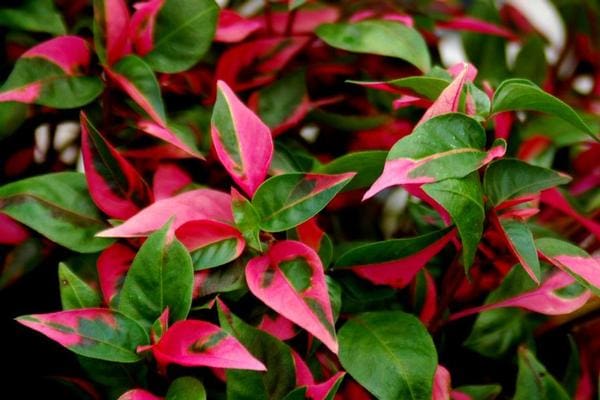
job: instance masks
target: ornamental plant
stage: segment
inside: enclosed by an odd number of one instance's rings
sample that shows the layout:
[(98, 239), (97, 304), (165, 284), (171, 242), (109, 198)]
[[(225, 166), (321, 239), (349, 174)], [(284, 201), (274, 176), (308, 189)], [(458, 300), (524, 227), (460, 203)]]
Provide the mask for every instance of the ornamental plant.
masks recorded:
[[(535, 11), (518, 1), (359, 1), (355, 2), (156, 0), (135, 3), (124, 0), (27, 0), (2, 3), (0, 24), (4, 45), (0, 99), (0, 233), (3, 292), (11, 291), (9, 353), (20, 354), (31, 344), (37, 351), (24, 361), (32, 365), (53, 362), (46, 374), (63, 386), (36, 386), (40, 376), (26, 377), (25, 395), (45, 387), (44, 397), (100, 399), (309, 399), (313, 400), (408, 399), (593, 399), (597, 395), (599, 367), (600, 206), (600, 8), (594, 0), (538, 2)], [(459, 43), (460, 52), (448, 53), (448, 44)]]

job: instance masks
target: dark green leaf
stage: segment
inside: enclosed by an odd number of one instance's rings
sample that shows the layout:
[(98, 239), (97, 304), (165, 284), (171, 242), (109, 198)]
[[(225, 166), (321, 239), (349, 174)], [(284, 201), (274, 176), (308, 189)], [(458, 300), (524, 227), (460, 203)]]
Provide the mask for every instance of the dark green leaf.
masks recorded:
[(363, 188), (370, 186), (382, 172), (387, 154), (385, 151), (364, 151), (347, 154), (336, 159), (327, 164), (317, 168), (317, 172), (328, 174), (336, 174), (348, 172), (356, 172), (356, 176), (344, 187), (343, 191), (346, 191)]
[(62, 35), (66, 34), (66, 26), (60, 13), (56, 8), (53, 0), (24, 0), (19, 8), (0, 8), (0, 26), (33, 32), (39, 32), (48, 33), (54, 35)]
[(562, 386), (556, 380), (535, 357), (530, 351), (525, 348), (519, 348), (519, 369), (514, 400), (569, 400), (570, 398)]
[(202, 382), (192, 377), (187, 376), (175, 379), (171, 384), (166, 395), (165, 400), (207, 400), (206, 392)]
[(60, 285), (60, 293), (62, 306), (64, 310), (71, 309), (101, 307), (102, 301), (100, 294), (77, 275), (64, 263), (60, 263), (58, 273)]

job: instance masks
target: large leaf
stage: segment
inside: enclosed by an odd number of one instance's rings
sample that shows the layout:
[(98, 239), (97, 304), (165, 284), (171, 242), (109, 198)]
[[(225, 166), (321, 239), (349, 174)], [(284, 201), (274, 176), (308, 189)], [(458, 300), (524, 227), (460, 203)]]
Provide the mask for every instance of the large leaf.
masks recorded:
[(431, 398), (434, 373), (437, 366), (437, 354), (432, 340), (425, 328), (414, 316), (400, 311), (365, 312), (351, 317), (339, 331), (340, 347), (340, 361), (349, 374), (379, 399), (407, 399), (418, 400)]
[(516, 385), (516, 391), (513, 400), (544, 400), (548, 399), (557, 400), (568, 400), (571, 398), (564, 389), (558, 382), (535, 357), (527, 348), (519, 348), (519, 370)]
[(76, 274), (64, 263), (59, 264), (58, 274), (60, 286), (60, 294), (62, 306), (64, 310), (70, 309), (93, 308), (101, 306), (102, 300), (97, 290), (93, 288)]
[(270, 130), (259, 118), (240, 101), (226, 83), (218, 80), (217, 87), (217, 99), (213, 111), (211, 125), (211, 136), (218, 158), (235, 182), (251, 197), (258, 187), (264, 180), (270, 165), (273, 153), (273, 143)]
[(503, 159), (492, 162), (485, 171), (483, 183), (484, 192), (492, 204), (492, 205), (497, 206), (507, 200), (527, 195), (536, 193), (542, 190), (566, 183), (570, 181), (570, 177), (555, 171), (545, 168), (532, 165), (516, 159)]
[(98, 308), (71, 310), (46, 314), (36, 314), (24, 316), (17, 318), (18, 322), (41, 333), (77, 354), (92, 358), (123, 363), (129, 363), (139, 361), (140, 357), (136, 352), (136, 346), (148, 344), (149, 340), (148, 336), (142, 327), (133, 320), (116, 311)]
[(25, 52), (16, 63), (10, 75), (0, 89), (0, 102), (14, 101), (24, 103), (33, 103), (55, 108), (74, 108), (82, 106), (92, 101), (102, 92), (103, 86), (101, 81), (98, 77), (84, 76), (84, 72), (88, 69), (91, 55), (87, 42), (82, 38), (75, 36), (60, 36), (37, 45)]
[(119, 226), (101, 232), (97, 236), (108, 237), (137, 237), (146, 236), (162, 227), (166, 223), (173, 217), (172, 229), (175, 230), (187, 222), (199, 220), (213, 220), (228, 223), (233, 221), (232, 211), (230, 207), (231, 199), (228, 194), (210, 189), (198, 189), (158, 201), (145, 208)]
[(250, 354), (246, 348), (233, 336), (225, 330), (208, 322), (196, 320), (186, 320), (177, 322), (167, 330), (156, 345), (152, 346), (152, 351), (159, 364), (164, 365), (173, 363), (185, 366), (205, 366), (217, 368), (228, 368), (264, 371), (265, 367), (262, 363)]
[(399, 22), (383, 20), (368, 20), (355, 23), (338, 23), (321, 25), (316, 31), (317, 35), (330, 46), (354, 52), (382, 55), (403, 59), (425, 72), (429, 70), (431, 61), (426, 43), (417, 31)]
[(140, 175), (134, 168), (102, 135), (92, 124), (82, 111), (81, 116), (82, 142), (82, 152), (86, 178), (92, 199), (100, 209), (113, 218), (126, 219), (130, 217), (152, 201), (152, 196), (148, 186)]
[(54, 35), (62, 35), (66, 34), (66, 28), (62, 17), (55, 5), (53, 0), (26, 0), (17, 8), (0, 8), (0, 26), (4, 26), (10, 28), (24, 30), (32, 32), (42, 32)]
[(395, 239), (361, 245), (350, 249), (341, 255), (335, 264), (335, 269), (348, 268), (361, 277), (375, 284), (383, 284), (398, 288), (402, 288), (409, 284), (421, 268), (442, 249), (455, 236), (455, 232), (448, 229), (438, 231), (413, 238)]
[(96, 252), (108, 246), (112, 242), (106, 239), (94, 237), (95, 234), (106, 227), (89, 195), (84, 175), (79, 173), (69, 172), (63, 172), (37, 176), (8, 184), (0, 187), (0, 211), (38, 232), (53, 241), (72, 250), (84, 253)]
[(93, 0), (94, 14), (94, 26), (93, 24), (95, 49), (102, 63), (111, 65), (127, 54), (131, 53), (131, 40), (129, 36), (129, 29), (130, 17), (128, 7), (126, 0)]
[(568, 122), (574, 127), (585, 132), (597, 140), (596, 134), (581, 118), (571, 107), (559, 99), (545, 92), (532, 82), (524, 79), (510, 79), (502, 82), (495, 92), (492, 104), (492, 113), (495, 114), (506, 111), (517, 110), (526, 110), (537, 111), (552, 114)]
[(166, 73), (174, 73), (187, 70), (199, 61), (209, 48), (215, 33), (219, 9), (213, 0), (149, 0), (136, 6), (137, 10), (131, 19), (131, 30), (133, 37), (133, 42), (136, 50), (154, 70)]
[(233, 335), (249, 350), (251, 354), (263, 363), (268, 370), (264, 373), (248, 371), (234, 370), (227, 370), (227, 395), (229, 399), (244, 400), (265, 400), (282, 398), (295, 386), (294, 360), (291, 354), (292, 350), (285, 344), (272, 336), (247, 324), (229, 311), (223, 303), (219, 302), (218, 308), (220, 325), (226, 331)]
[(446, 210), (451, 217), (458, 230), (461, 240), (463, 248), (463, 263), (466, 270), (470, 267), (474, 260), (476, 250), (483, 232), (483, 225), (485, 218), (485, 212), (483, 204), (483, 194), (478, 174), (473, 172), (472, 174), (460, 179), (449, 179), (434, 183), (423, 185), (423, 190)]
[(260, 217), (260, 226), (264, 231), (274, 232), (286, 230), (298, 225), (315, 215), (324, 208), (343, 187), (354, 177), (355, 173), (348, 173), (333, 175), (306, 173), (290, 173), (276, 176), (269, 179), (260, 186), (251, 201)]
[(274, 310), (306, 330), (323, 342), (332, 352), (337, 353), (338, 345), (335, 335), (335, 330), (332, 310), (322, 264), (318, 254), (312, 249), (301, 242), (291, 241), (281, 241), (273, 245), (266, 255), (257, 257), (249, 261), (246, 270), (246, 278), (250, 291), (258, 298)]
[(193, 279), (193, 270), (191, 258), (184, 246), (177, 240), (168, 237), (168, 225), (151, 235), (144, 243), (137, 254), (126, 276), (120, 295), (118, 309), (127, 315), (137, 320), (145, 326), (150, 326), (168, 307), (171, 320), (176, 321), (186, 317), (190, 309), (192, 299)]
[(451, 178), (461, 178), (476, 170), (504, 154), (506, 143), (502, 140), (495, 142), (490, 150), (484, 151), (486, 136), (483, 127), (473, 119), (461, 114), (445, 114), (428, 120), (416, 128), (412, 134), (399, 140), (391, 149), (387, 158), (383, 173), (365, 194), (364, 198), (368, 199), (384, 189), (392, 186), (404, 184), (417, 184), (430, 183)]

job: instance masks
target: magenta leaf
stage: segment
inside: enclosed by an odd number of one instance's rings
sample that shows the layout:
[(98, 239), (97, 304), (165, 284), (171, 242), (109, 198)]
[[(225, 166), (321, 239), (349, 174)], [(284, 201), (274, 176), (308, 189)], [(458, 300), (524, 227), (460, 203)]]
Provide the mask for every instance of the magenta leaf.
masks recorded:
[(231, 43), (240, 42), (257, 30), (262, 26), (261, 22), (255, 20), (247, 19), (232, 10), (224, 9), (220, 11), (215, 37), (215, 41), (220, 42)]
[(141, 120), (137, 122), (137, 127), (144, 132), (150, 135), (169, 143), (179, 149), (193, 157), (204, 159), (204, 156), (199, 152), (194, 143), (189, 143), (174, 125), (170, 125), (166, 127), (160, 122), (156, 122), (149, 120)]
[(109, 216), (119, 219), (126, 219), (130, 217), (152, 201), (152, 195), (149, 188), (143, 179), (130, 163), (117, 151), (91, 123), (83, 111), (81, 115), (82, 147), (83, 160), (90, 194), (97, 206)]
[(26, 326), (41, 333), (77, 354), (92, 358), (123, 363), (129, 363), (139, 361), (141, 357), (136, 354), (135, 350), (138, 345), (146, 345), (149, 341), (148, 335), (138, 323), (117, 311), (99, 308), (90, 308), (64, 311), (46, 314), (36, 314), (19, 317), (17, 321)]
[(152, 186), (153, 193), (156, 200), (160, 200), (175, 196), (179, 192), (187, 186), (192, 183), (192, 179), (188, 172), (174, 163), (165, 163), (158, 166), (154, 174)]
[(0, 244), (5, 245), (17, 245), (25, 241), (29, 237), (29, 233), (27, 229), (22, 225), (13, 219), (6, 215), (0, 212)]
[(125, 245), (120, 243), (115, 243), (103, 251), (98, 258), (97, 263), (98, 280), (104, 301), (107, 305), (115, 306), (118, 300), (117, 296), (121, 288), (127, 272), (135, 256), (135, 252)]
[(264, 181), (270, 165), (273, 153), (273, 143), (270, 130), (259, 118), (240, 101), (225, 82), (219, 81), (217, 85), (217, 100), (213, 110), (211, 125), (211, 135), (215, 149), (220, 161), (235, 181), (251, 197), (260, 184)]
[(456, 16), (447, 21), (439, 22), (435, 25), (440, 28), (446, 29), (467, 31), (480, 33), (502, 37), (510, 40), (515, 38), (515, 34), (506, 28), (483, 20), (467, 16)]
[(233, 218), (230, 206), (232, 200), (228, 194), (210, 189), (199, 189), (186, 192), (170, 198), (160, 200), (145, 208), (122, 224), (113, 228), (102, 231), (96, 236), (107, 237), (144, 237), (161, 228), (169, 219), (174, 218), (171, 228), (174, 231), (186, 222), (198, 220), (212, 220), (232, 224)]
[(131, 52), (131, 41), (129, 35), (129, 28), (130, 16), (126, 0), (94, 0), (93, 4), (94, 8), (94, 42), (96, 51), (101, 61), (108, 65), (112, 65), (121, 58)]
[(296, 329), (294, 324), (288, 319), (279, 314), (272, 316), (266, 312), (263, 316), (258, 328), (283, 341), (288, 340), (294, 337), (298, 333)]
[(433, 387), (432, 400), (450, 400), (451, 382), (451, 377), (449, 372), (446, 368), (441, 365), (438, 365), (434, 374)]
[(217, 326), (207, 322), (196, 320), (186, 320), (177, 322), (167, 330), (158, 343), (152, 347), (152, 351), (157, 361), (160, 365), (175, 364), (191, 367), (203, 366), (208, 367), (241, 369), (262, 371), (266, 370), (265, 366), (250, 354), (238, 340)]
[(161, 400), (164, 398), (156, 396), (150, 392), (142, 389), (132, 389), (122, 394), (117, 400)]
[(322, 265), (320, 258), (312, 249), (302, 243), (294, 241), (281, 241), (273, 245), (266, 255), (251, 259), (246, 268), (246, 278), (250, 291), (263, 302), (274, 310), (306, 330), (323, 342), (332, 352), (337, 353), (338, 346), (335, 334), (333, 315)]
[(308, 385), (306, 392), (306, 398), (312, 400), (332, 400), (341, 384), (346, 373), (342, 371), (339, 371), (324, 382), (318, 384)]
[(558, 189), (554, 188), (542, 192), (540, 200), (545, 204), (560, 211), (565, 214), (574, 219), (587, 229), (600, 241), (600, 223), (590, 218), (587, 218), (576, 211), (569, 203), (563, 194)]

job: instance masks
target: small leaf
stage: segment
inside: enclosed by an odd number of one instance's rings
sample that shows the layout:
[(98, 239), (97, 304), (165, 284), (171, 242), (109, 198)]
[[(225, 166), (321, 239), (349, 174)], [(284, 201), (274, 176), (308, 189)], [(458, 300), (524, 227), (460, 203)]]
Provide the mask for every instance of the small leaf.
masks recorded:
[(136, 346), (148, 344), (149, 339), (143, 328), (133, 320), (117, 311), (97, 308), (64, 311), (46, 314), (37, 314), (19, 317), (17, 321), (22, 324), (41, 333), (77, 354), (92, 358), (123, 363), (137, 362), (141, 359), (135, 352)]
[(564, 184), (569, 182), (571, 178), (558, 172), (545, 168), (532, 165), (516, 159), (503, 159), (492, 162), (485, 171), (483, 183), (484, 191), (492, 204), (496, 207), (507, 200), (537, 193), (545, 189)]
[(162, 400), (162, 398), (154, 395), (152, 393), (142, 389), (132, 389), (122, 394), (117, 400)]
[(228, 194), (210, 189), (198, 189), (180, 194), (176, 196), (158, 201), (145, 208), (119, 226), (101, 232), (96, 236), (105, 237), (141, 237), (146, 236), (164, 226), (172, 217), (174, 219), (170, 229), (175, 230), (187, 222), (198, 220), (212, 220), (227, 223), (231, 223), (233, 219), (230, 206), (232, 200)]
[(368, 187), (382, 174), (387, 154), (385, 151), (365, 151), (361, 152), (355, 152), (344, 155), (318, 168), (315, 172), (326, 174), (337, 174), (351, 172), (355, 172), (356, 176), (343, 188), (343, 192)]
[(350, 249), (341, 255), (334, 265), (336, 269), (350, 268), (359, 276), (375, 284), (382, 284), (397, 288), (402, 288), (409, 284), (418, 272), (455, 236), (455, 230), (446, 229), (412, 238), (395, 239), (361, 245)]
[(352, 377), (379, 399), (431, 399), (433, 379), (437, 364), (437, 354), (432, 340), (425, 328), (415, 317), (400, 311), (381, 311), (364, 313), (351, 317), (339, 331), (340, 345), (340, 361), (342, 365)]
[(266, 370), (265, 366), (250, 354), (242, 344), (233, 336), (217, 326), (204, 321), (194, 320), (185, 320), (177, 322), (169, 328), (157, 344), (152, 347), (152, 352), (160, 365), (175, 364), (191, 367), (203, 366), (217, 368), (223, 368), (244, 369), (262, 371)]
[(353, 52), (382, 55), (403, 59), (425, 72), (430, 69), (430, 56), (425, 42), (421, 36), (416, 30), (396, 21), (376, 20), (368, 20), (355, 23), (347, 23), (325, 24), (317, 28), (316, 33), (321, 39), (331, 46)]
[(130, 163), (121, 155), (117, 151), (90, 122), (86, 115), (82, 111), (81, 116), (82, 142), (82, 152), (86, 178), (92, 199), (100, 209), (113, 218), (125, 219), (130, 217), (152, 201), (152, 196), (149, 188), (143, 179)]
[(102, 301), (98, 292), (73, 272), (69, 268), (65, 263), (60, 263), (58, 273), (60, 288), (61, 301), (63, 310), (73, 309), (92, 308), (98, 307), (101, 305)]
[(177, 240), (168, 238), (168, 225), (152, 234), (144, 243), (137, 254), (126, 276), (120, 295), (118, 309), (125, 314), (135, 319), (146, 327), (151, 325), (162, 314), (164, 309), (168, 307), (170, 312), (171, 322), (186, 318), (191, 306), (193, 283), (193, 268), (190, 256), (183, 245)]
[(315, 215), (325, 207), (333, 198), (355, 175), (354, 173), (331, 175), (307, 173), (292, 173), (275, 176), (269, 179), (260, 186), (253, 197), (252, 202), (261, 219), (260, 225), (263, 230), (270, 232), (282, 231), (295, 227)]
[(131, 52), (131, 41), (129, 35), (129, 30), (130, 16), (126, 0), (93, 0), (94, 14), (94, 43), (96, 52), (102, 62), (108, 65), (112, 65), (121, 58)]
[(540, 283), (541, 274), (540, 265), (532, 233), (529, 228), (525, 223), (514, 220), (504, 219), (497, 220), (496, 216), (491, 217), (496, 222), (500, 232), (504, 237), (508, 245), (509, 249), (518, 260), (529, 275), (536, 283)]
[(129, 247), (120, 243), (115, 243), (103, 251), (98, 258), (97, 263), (97, 269), (99, 284), (105, 303), (114, 308), (118, 302), (118, 295), (121, 290), (123, 282), (133, 260), (135, 256), (135, 252)]
[[(452, 395), (460, 394), (458, 395), (469, 396), (464, 398), (464, 400), (492, 400), (496, 399), (498, 395), (502, 392), (502, 386), (495, 384), (490, 384), (486, 385), (467, 385), (458, 387), (453, 390)], [(452, 400), (460, 400), (459, 396), (455, 396)]]
[(248, 19), (234, 11), (229, 9), (221, 9), (219, 15), (217, 26), (214, 39), (215, 42), (232, 43), (236, 43), (242, 41), (257, 30), (262, 26), (261, 22), (254, 19)]
[(0, 26), (4, 26), (13, 29), (18, 29), (33, 32), (42, 32), (54, 35), (62, 35), (66, 34), (66, 28), (62, 17), (55, 5), (53, 0), (26, 0), (21, 2), (20, 8), (0, 8)]
[(242, 195), (233, 187), (231, 192), (232, 206), (232, 210), (236, 226), (241, 232), (248, 245), (253, 248), (262, 251), (262, 245), (260, 239), (260, 217), (251, 202)]
[(0, 211), (36, 231), (51, 240), (74, 251), (85, 253), (92, 253), (102, 250), (110, 244), (110, 240), (94, 237), (95, 234), (106, 227), (89, 195), (84, 175), (79, 173), (71, 172), (63, 172), (44, 175), (40, 175), (4, 185), (0, 189)]
[(222, 81), (217, 81), (217, 99), (213, 111), (211, 123), (211, 137), (218, 157), (225, 168), (235, 181), (249, 196), (253, 195), (259, 185), (264, 181), (271, 162), (273, 151), (273, 144), (269, 128), (250, 110), (240, 101), (226, 83)]
[(416, 128), (411, 135), (399, 140), (392, 148), (388, 154), (383, 173), (365, 194), (364, 199), (368, 199), (384, 189), (395, 185), (431, 183), (450, 178), (461, 178), (489, 163), (494, 159), (503, 156), (507, 145), (503, 140), (496, 141), (488, 152), (483, 150), (486, 138), (485, 132), (481, 125), (473, 119), (461, 114), (445, 114), (428, 120)]
[(310, 248), (302, 243), (293, 241), (281, 241), (273, 245), (265, 256), (260, 256), (250, 260), (246, 268), (246, 278), (250, 291), (258, 298), (274, 310), (306, 330), (323, 342), (332, 352), (337, 353), (338, 347), (335, 332), (333, 316), (322, 264), (318, 255)]
[(189, 376), (176, 378), (170, 385), (166, 395), (165, 400), (206, 400), (207, 396), (204, 386), (201, 381)]
[(76, 36), (60, 36), (37, 45), (22, 54), (8, 78), (0, 89), (0, 102), (14, 101), (24, 103), (42, 105), (55, 108), (78, 108), (94, 100), (102, 91), (103, 87), (101, 80), (94, 76), (84, 76), (83, 71), (87, 70), (90, 62), (90, 50), (85, 40)]
[(516, 391), (514, 396), (514, 400), (543, 400), (547, 399), (560, 400), (566, 400), (571, 399), (564, 389), (556, 380), (535, 357), (530, 351), (525, 348), (519, 348), (519, 370), (516, 385)]
[(570, 106), (557, 98), (545, 92), (532, 82), (524, 79), (510, 79), (502, 82), (495, 92), (492, 104), (492, 113), (495, 114), (506, 111), (517, 110), (527, 110), (543, 112), (555, 115), (568, 122), (574, 127), (588, 134), (593, 138), (598, 140), (595, 133)]

